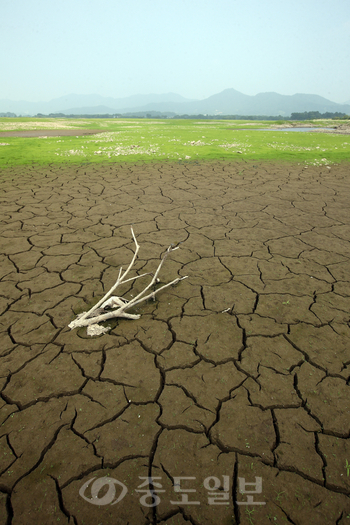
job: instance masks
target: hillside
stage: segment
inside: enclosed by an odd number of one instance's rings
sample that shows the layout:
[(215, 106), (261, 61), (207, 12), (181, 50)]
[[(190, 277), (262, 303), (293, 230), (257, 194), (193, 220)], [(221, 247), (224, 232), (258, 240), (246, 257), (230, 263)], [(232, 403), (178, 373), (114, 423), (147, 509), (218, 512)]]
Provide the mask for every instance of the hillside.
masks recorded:
[(260, 115), (289, 117), (291, 113), (313, 111), (319, 111), (320, 113), (335, 112), (350, 114), (350, 104), (339, 104), (317, 95), (300, 93), (292, 95), (282, 95), (274, 92), (260, 93), (254, 96), (246, 95), (233, 89), (227, 89), (202, 100), (195, 100), (187, 99), (175, 93), (138, 95), (118, 99), (96, 95), (80, 95), (74, 94), (62, 97), (46, 102), (36, 102), (0, 100), (0, 113), (12, 112), (18, 115), (26, 115), (31, 116), (39, 113), (47, 115), (51, 113), (97, 115), (95, 114), (135, 113), (160, 112), (169, 114), (190, 115), (202, 114), (207, 115)]

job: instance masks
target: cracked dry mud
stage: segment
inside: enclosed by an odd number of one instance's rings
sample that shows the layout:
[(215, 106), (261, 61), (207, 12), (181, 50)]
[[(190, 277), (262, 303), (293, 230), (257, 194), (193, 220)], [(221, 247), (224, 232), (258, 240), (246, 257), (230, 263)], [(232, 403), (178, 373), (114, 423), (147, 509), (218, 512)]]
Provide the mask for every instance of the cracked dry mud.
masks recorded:
[[(198, 164), (128, 166), (26, 167), (3, 170), (1, 179), (0, 364), (0, 525), (75, 524), (79, 525), (214, 524), (350, 524), (350, 438), (350, 276), (350, 165), (328, 168), (219, 162)], [(160, 275), (162, 284), (185, 274), (190, 277), (134, 310), (143, 315), (136, 321), (121, 319), (101, 338), (87, 338), (85, 329), (71, 331), (66, 325), (95, 302), (115, 283), (119, 267), (129, 265), (134, 247), (130, 231), (132, 223), (140, 248), (136, 272), (154, 271), (169, 243), (182, 243), (166, 262)], [(85, 483), (107, 476), (125, 485), (128, 494), (116, 504), (122, 486), (115, 485), (115, 497), (100, 506), (90, 503), (92, 481), (81, 496), (79, 492)], [(240, 493), (240, 478), (251, 484), (262, 478), (261, 492), (253, 494), (253, 500), (266, 505), (240, 505), (249, 495)], [(154, 498), (146, 498), (141, 486), (151, 475), (154, 479)], [(139, 280), (121, 290), (129, 298), (144, 286)], [(106, 483), (97, 494), (99, 499), (112, 493)], [(176, 492), (180, 478), (180, 488), (191, 492)], [(253, 484), (242, 489), (255, 491)]]

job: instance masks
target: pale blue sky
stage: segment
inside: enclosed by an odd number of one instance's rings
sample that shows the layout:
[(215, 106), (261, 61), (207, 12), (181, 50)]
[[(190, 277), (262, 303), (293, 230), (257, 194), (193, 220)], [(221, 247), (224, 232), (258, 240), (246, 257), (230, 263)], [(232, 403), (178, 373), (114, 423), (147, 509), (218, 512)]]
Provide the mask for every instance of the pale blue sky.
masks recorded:
[(283, 94), (306, 93), (318, 94), (336, 102), (350, 101), (350, 0), (0, 0), (1, 51), (0, 56), (0, 99), (43, 101), (73, 93), (121, 97), (138, 94), (175, 92), (185, 97), (202, 99), (228, 88), (233, 88), (251, 96), (260, 92), (273, 91)]

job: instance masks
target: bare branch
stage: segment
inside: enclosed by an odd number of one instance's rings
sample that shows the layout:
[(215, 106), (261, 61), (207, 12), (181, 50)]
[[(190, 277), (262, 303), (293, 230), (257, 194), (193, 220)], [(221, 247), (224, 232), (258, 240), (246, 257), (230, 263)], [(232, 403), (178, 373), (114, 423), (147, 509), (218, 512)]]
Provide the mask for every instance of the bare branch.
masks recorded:
[[(111, 295), (121, 283), (123, 284), (151, 274), (147, 273), (127, 279), (125, 279), (135, 262), (140, 247), (137, 241), (132, 226), (131, 231), (135, 244), (135, 251), (131, 262), (125, 272), (122, 274), (122, 268), (120, 268), (117, 280), (115, 283), (102, 299), (87, 312), (79, 315), (68, 326), (72, 329), (85, 326), (89, 327), (88, 331), (88, 335), (100, 335), (108, 330), (98, 326), (98, 323), (117, 317), (133, 319), (138, 319), (141, 315), (128, 313), (125, 311), (151, 298), (155, 299), (155, 295), (160, 291), (172, 285), (176, 284), (187, 277), (179, 277), (155, 290), (149, 294), (145, 296), (144, 295), (152, 286), (159, 282), (158, 275), (166, 259), (171, 252), (177, 250), (178, 247), (173, 248), (170, 245), (161, 260), (149, 284), (135, 297), (129, 301), (121, 297)], [(112, 311), (106, 309), (114, 308)]]
[(131, 226), (131, 232), (136, 246), (133, 258), (126, 271), (122, 274), (122, 267), (120, 267), (118, 277), (116, 282), (103, 298), (94, 306), (87, 312), (82, 316), (81, 320), (91, 316), (92, 312), (93, 313), (113, 292), (124, 280), (126, 276), (132, 267), (137, 257), (138, 252), (140, 247), (138, 243), (134, 234), (133, 228)]

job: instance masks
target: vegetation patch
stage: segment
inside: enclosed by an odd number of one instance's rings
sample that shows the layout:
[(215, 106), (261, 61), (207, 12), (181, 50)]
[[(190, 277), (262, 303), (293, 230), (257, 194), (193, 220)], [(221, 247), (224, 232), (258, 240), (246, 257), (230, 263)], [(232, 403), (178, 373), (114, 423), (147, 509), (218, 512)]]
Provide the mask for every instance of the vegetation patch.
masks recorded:
[[(178, 162), (200, 160), (253, 160), (298, 162), (313, 165), (329, 165), (350, 160), (350, 135), (312, 132), (289, 132), (273, 128), (284, 121), (266, 121), (180, 120), (166, 119), (162, 120), (148, 119), (58, 119), (1, 118), (0, 123), (0, 166), (8, 166), (34, 164), (43, 164), (119, 162), (138, 162), (167, 161)], [(35, 137), (24, 137), (6, 136), (11, 132), (25, 130), (43, 130), (42, 135)], [(310, 125), (318, 127), (330, 127), (340, 123), (337, 121), (318, 120), (310, 121)], [(77, 131), (77, 135), (45, 136), (45, 130)], [(78, 130), (101, 130), (94, 135), (79, 135)]]

